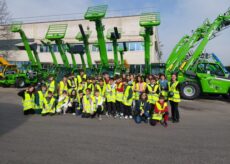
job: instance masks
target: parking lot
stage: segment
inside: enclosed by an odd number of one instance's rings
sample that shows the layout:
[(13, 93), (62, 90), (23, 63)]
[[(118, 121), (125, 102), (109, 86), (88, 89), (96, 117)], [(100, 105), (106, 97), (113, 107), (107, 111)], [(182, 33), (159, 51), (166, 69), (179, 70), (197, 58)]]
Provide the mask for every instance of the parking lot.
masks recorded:
[(170, 122), (168, 128), (165, 128), (160, 125), (153, 127), (147, 124), (136, 125), (133, 120), (122, 120), (103, 117), (102, 121), (95, 119), (87, 119), (77, 118), (71, 115), (42, 117), (37, 115), (33, 116), (22, 116), (21, 98), (17, 96), (17, 89), (12, 89), (0, 88), (0, 164), (8, 163), (23, 164), (37, 164), (56, 163), (54, 164), (71, 163), (105, 163), (109, 164), (114, 163), (155, 163), (196, 164), (201, 163), (216, 164), (229, 163), (230, 159), (230, 104), (228, 100), (218, 99), (219, 100), (204, 98), (192, 101), (183, 100), (180, 105), (181, 119), (180, 123), (174, 124)]

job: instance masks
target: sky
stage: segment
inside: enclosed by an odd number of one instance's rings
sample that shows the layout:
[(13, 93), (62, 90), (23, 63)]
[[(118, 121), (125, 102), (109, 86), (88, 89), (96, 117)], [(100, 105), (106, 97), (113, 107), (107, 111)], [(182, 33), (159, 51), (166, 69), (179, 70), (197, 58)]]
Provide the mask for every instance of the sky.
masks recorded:
[[(82, 13), (86, 11), (87, 7), (95, 5), (108, 4), (111, 14), (120, 15), (124, 15), (132, 13), (139, 14), (145, 11), (156, 11), (160, 12), (161, 16), (161, 24), (158, 28), (159, 32), (159, 37), (162, 45), (163, 57), (163, 61), (166, 61), (170, 53), (178, 41), (186, 34), (191, 35), (192, 30), (194, 30), (203, 23), (203, 22), (207, 17), (211, 22), (220, 14), (224, 13), (230, 6), (230, 0), (64, 0), (7, 0), (8, 8), (12, 18), (19, 18), (23, 20), (26, 17), (31, 17), (51, 15), (59, 15), (72, 13)], [(211, 53), (215, 53), (223, 61), (224, 65), (230, 65), (230, 48), (229, 44), (230, 40), (230, 28), (228, 28), (223, 31), (215, 38), (209, 42), (205, 50), (206, 52)], [(78, 17), (84, 17), (80, 14), (79, 14)], [(64, 16), (68, 18), (68, 15)], [(32, 18), (35, 19), (40, 19), (38, 18)]]

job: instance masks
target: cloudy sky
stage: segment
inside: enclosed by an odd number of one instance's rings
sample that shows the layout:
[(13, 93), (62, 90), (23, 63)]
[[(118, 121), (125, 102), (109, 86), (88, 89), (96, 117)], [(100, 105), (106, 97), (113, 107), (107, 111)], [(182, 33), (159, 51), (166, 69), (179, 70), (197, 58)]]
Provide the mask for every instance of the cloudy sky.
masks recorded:
[[(13, 18), (30, 19), (32, 20), (45, 19), (45, 17), (38, 17), (36, 16), (57, 15), (61, 18), (61, 14), (65, 15), (65, 17), (76, 15), (76, 17), (81, 17), (81, 13), (85, 12), (88, 6), (96, 5), (101, 4), (108, 4), (111, 12), (110, 14), (119, 15), (124, 15), (132, 13), (140, 14), (138, 13), (149, 10), (158, 11), (161, 13), (161, 24), (159, 27), (159, 36), (163, 46), (162, 48), (164, 56), (163, 59), (166, 60), (171, 51), (180, 38), (186, 34), (191, 34), (192, 30), (197, 28), (207, 17), (212, 21), (220, 14), (225, 12), (230, 6), (230, 0), (64, 0), (16, 0), (6, 0), (10, 12)], [(213, 52), (218, 55), (225, 65), (230, 65), (230, 48), (229, 44), (230, 40), (230, 27), (220, 33), (220, 35), (211, 41), (209, 43), (206, 48), (206, 52)], [(35, 17), (33, 18), (27, 18), (29, 17)], [(67, 15), (72, 14), (74, 15)]]

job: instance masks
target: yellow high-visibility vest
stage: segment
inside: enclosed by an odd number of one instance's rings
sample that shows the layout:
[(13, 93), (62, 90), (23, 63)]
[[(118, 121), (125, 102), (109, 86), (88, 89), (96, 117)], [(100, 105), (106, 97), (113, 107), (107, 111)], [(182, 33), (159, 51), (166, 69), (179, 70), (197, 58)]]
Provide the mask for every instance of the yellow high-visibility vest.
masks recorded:
[(159, 88), (159, 85), (158, 84), (154, 84), (153, 88), (150, 83), (147, 87), (148, 91), (151, 92), (153, 91), (155, 93), (149, 93), (148, 96), (148, 102), (151, 104), (155, 104), (159, 99), (159, 94), (157, 92)]
[(106, 87), (105, 95), (107, 100), (107, 102), (114, 102), (115, 104), (116, 100), (116, 88), (114, 87), (112, 88), (110, 84), (107, 84)]
[[(154, 113), (152, 117), (152, 119), (157, 120), (159, 121), (163, 119), (163, 114), (165, 113)], [(157, 103), (155, 104), (158, 110), (161, 111), (165, 110), (165, 109), (167, 106), (167, 102), (164, 102), (163, 107), (159, 102), (155, 102)]]
[(132, 106), (133, 96), (129, 99), (128, 100), (129, 94), (130, 89), (132, 92), (132, 87), (131, 86), (127, 86), (125, 89), (124, 93), (123, 104), (127, 106)]
[[(123, 92), (116, 91), (116, 99), (117, 101), (122, 102), (123, 98)], [(116, 87), (118, 88), (121, 88), (123, 84), (122, 83), (118, 83), (120, 84)]]
[(62, 95), (62, 94), (64, 90), (67, 91), (68, 91), (68, 87), (67, 84), (66, 84), (62, 81), (60, 81), (59, 84), (59, 96)]
[(42, 114), (46, 114), (50, 113), (54, 114), (55, 112), (55, 104), (54, 106), (55, 102), (55, 98), (52, 97), (50, 101), (48, 103), (47, 98), (44, 98), (44, 102), (42, 110)]
[(90, 96), (87, 97), (87, 95), (84, 95), (83, 98), (83, 111), (89, 114), (91, 114), (94, 110), (94, 97), (90, 95)]
[[(135, 91), (135, 100), (139, 100), (140, 98), (140, 94), (141, 94), (139, 90), (140, 90), (140, 84), (138, 83), (135, 84), (135, 89), (139, 91)], [(142, 84), (144, 89), (146, 89), (146, 84), (147, 86), (146, 82), (141, 82), (144, 84)]]
[(34, 100), (34, 94), (30, 95), (27, 91), (25, 91), (24, 96), (25, 97), (22, 101), (23, 107), (23, 111), (29, 110), (30, 109), (34, 109), (35, 105)]
[(42, 109), (43, 107), (44, 99), (47, 95), (47, 91), (46, 93), (41, 92), (43, 91), (38, 91), (39, 101), (39, 105), (35, 104), (35, 109)]
[(170, 99), (168, 100), (175, 102), (180, 102), (181, 101), (180, 96), (180, 94), (178, 90), (177, 91), (177, 87), (179, 83), (179, 81), (175, 81), (177, 82), (174, 82), (172, 85), (171, 82), (168, 82), (169, 93), (170, 92), (174, 93), (173, 94), (173, 96), (168, 98)]

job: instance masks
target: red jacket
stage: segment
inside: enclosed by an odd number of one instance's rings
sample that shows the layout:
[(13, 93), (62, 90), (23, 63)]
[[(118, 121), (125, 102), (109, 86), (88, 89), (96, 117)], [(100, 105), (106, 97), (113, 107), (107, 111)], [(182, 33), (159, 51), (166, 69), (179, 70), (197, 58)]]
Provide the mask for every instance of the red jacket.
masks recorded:
[[(164, 113), (167, 112), (168, 112), (168, 106), (166, 106), (164, 110), (160, 110), (156, 107), (158, 106), (156, 104), (154, 107), (154, 112), (159, 113), (157, 112), (161, 112), (160, 111)], [(161, 104), (162, 107), (164, 104), (165, 103), (160, 103), (159, 101), (157, 102)]]
[[(124, 85), (122, 84), (120, 87), (119, 86), (122, 82), (117, 83), (117, 89), (116, 89), (118, 92), (124, 92)], [(119, 87), (119, 88), (118, 87)]]

